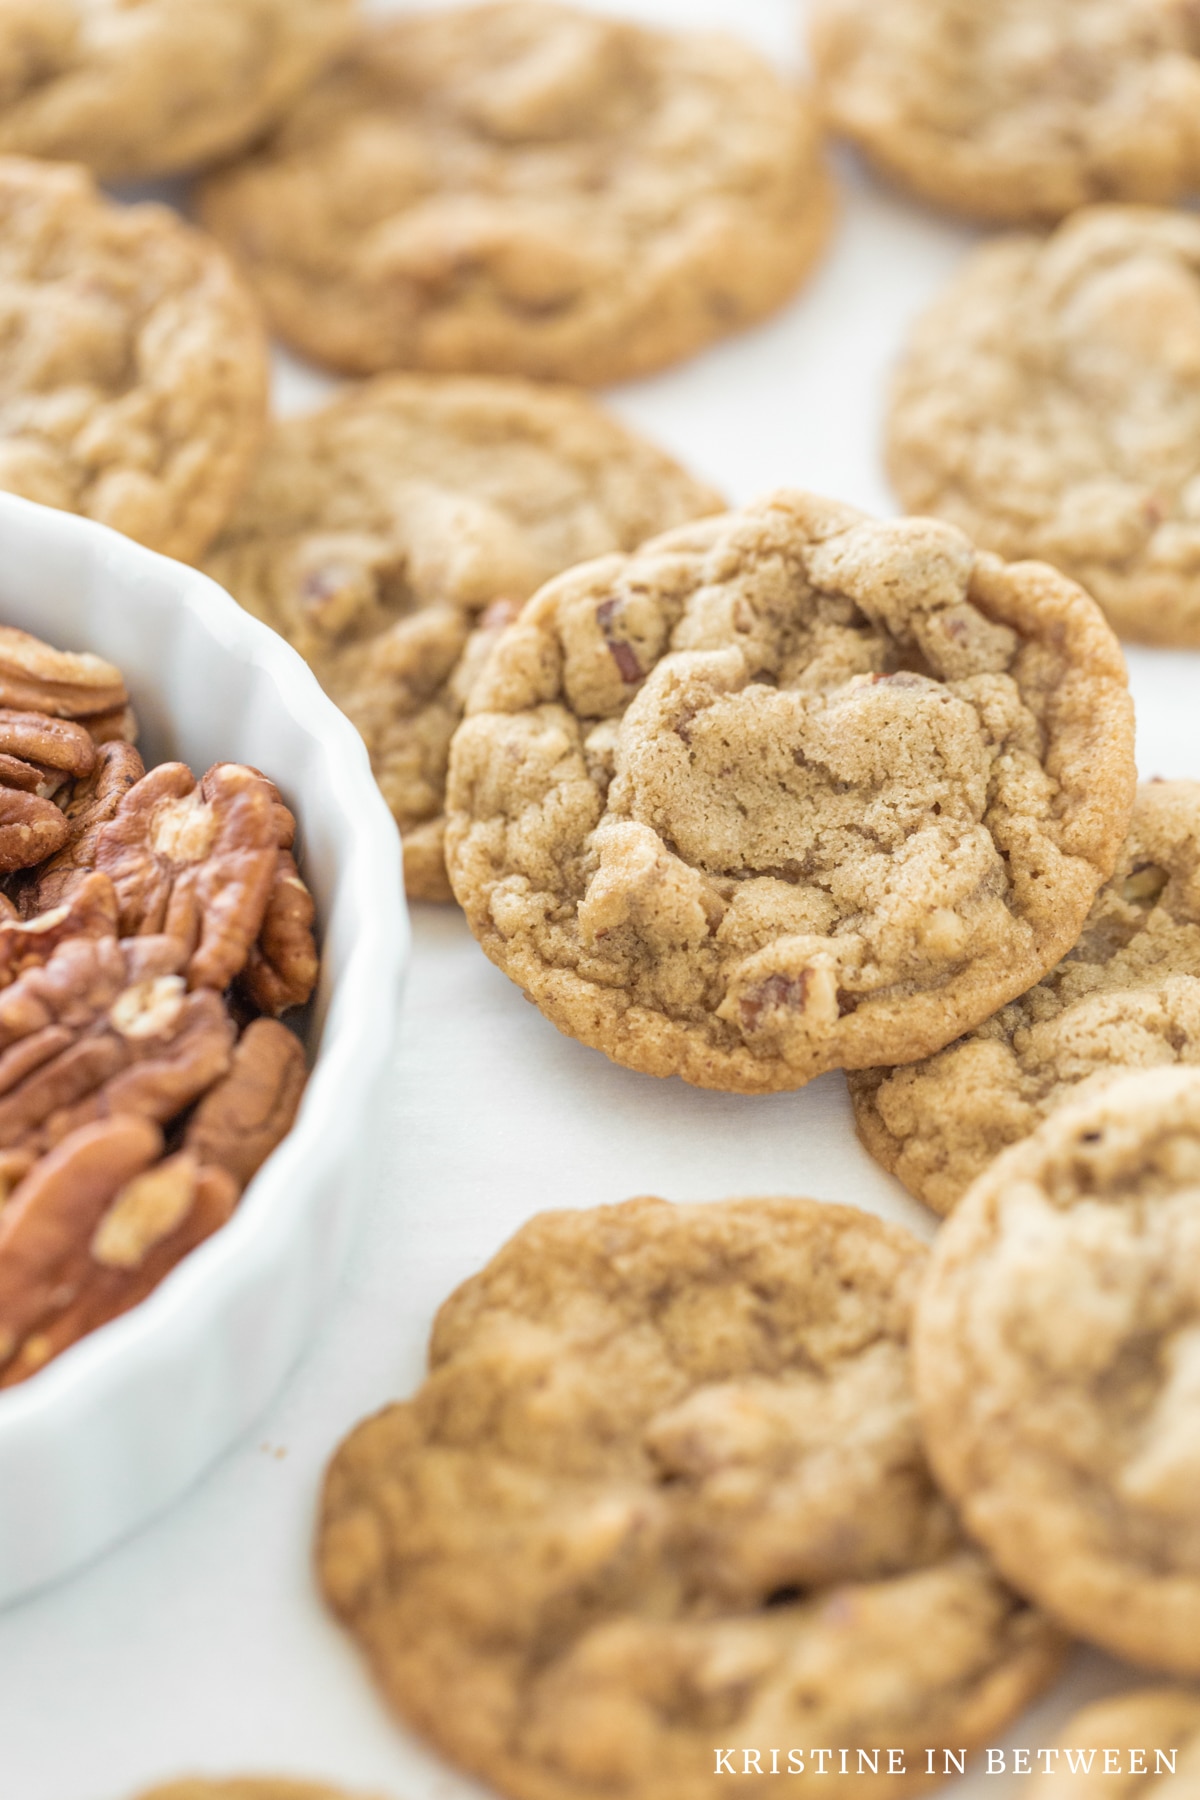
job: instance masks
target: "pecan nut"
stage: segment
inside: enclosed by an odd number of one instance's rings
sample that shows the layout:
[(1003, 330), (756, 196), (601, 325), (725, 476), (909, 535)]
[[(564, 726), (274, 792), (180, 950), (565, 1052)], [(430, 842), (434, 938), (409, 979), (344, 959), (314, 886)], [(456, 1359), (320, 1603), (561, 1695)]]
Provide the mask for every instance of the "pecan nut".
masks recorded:
[(37, 867), (17, 891), (20, 910), (29, 917), (61, 905), (94, 866), (97, 840), (104, 825), (113, 818), (125, 794), (146, 774), (142, 758), (133, 745), (117, 739), (100, 745), (90, 773), (73, 781), (56, 799), (67, 821), (68, 835), (61, 851)]
[(62, 719), (80, 719), (117, 712), (128, 704), (127, 688), (118, 668), (91, 653), (60, 652), (31, 635), (12, 627), (0, 627), (0, 706), (46, 713)]
[(244, 996), (261, 1012), (275, 1018), (290, 1008), (305, 1005), (314, 990), (319, 972), (319, 957), (314, 937), (315, 905), (289, 850), (280, 851), (273, 885), (259, 936), (251, 949), (239, 983)]
[(188, 1126), (183, 1143), (202, 1163), (227, 1169), (241, 1191), (292, 1127), (307, 1079), (305, 1053), (298, 1039), (284, 1026), (269, 1018), (251, 1022), (236, 1046), (229, 1073), (211, 1089), (199, 1103)]
[(185, 945), (189, 986), (222, 989), (242, 970), (261, 928), (273, 887), (279, 855), (277, 801), (269, 784), (253, 770), (234, 764), (215, 765), (199, 783), (183, 763), (166, 763), (154, 769), (125, 793), (110, 821), (101, 827), (96, 840), (95, 867), (110, 876), (117, 892), (120, 934), (167, 933)]
[(149, 1293), (180, 1260), (229, 1218), (239, 1198), (236, 1184), (224, 1169), (202, 1167), (189, 1151), (161, 1160), (162, 1134), (146, 1120), (123, 1116), (79, 1128), (34, 1167), (0, 1216), (0, 1387), (24, 1380), (82, 1336), (135, 1305)]
[(30, 867), (57, 852), (67, 840), (68, 827), (61, 811), (52, 801), (18, 788), (0, 785), (0, 873), (9, 873)]

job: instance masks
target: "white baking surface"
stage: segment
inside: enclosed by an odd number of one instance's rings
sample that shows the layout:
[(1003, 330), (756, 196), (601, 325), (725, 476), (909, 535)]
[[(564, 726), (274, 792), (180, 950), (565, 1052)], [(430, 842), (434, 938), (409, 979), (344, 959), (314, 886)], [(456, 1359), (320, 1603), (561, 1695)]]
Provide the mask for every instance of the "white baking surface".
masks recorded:
[[(89, 1569), (0, 1614), (0, 1800), (127, 1800), (141, 1786), (185, 1772), (276, 1771), (340, 1781), (397, 1800), (462, 1800), (481, 1791), (438, 1763), (384, 1713), (350, 1645), (321, 1609), (310, 1573), (311, 1526), (321, 1468), (353, 1421), (418, 1383), (429, 1322), (440, 1299), (536, 1209), (602, 1203), (649, 1191), (689, 1200), (750, 1193), (800, 1193), (867, 1207), (931, 1235), (933, 1220), (857, 1148), (842, 1078), (830, 1075), (795, 1096), (728, 1098), (633, 1074), (560, 1036), (480, 954), (454, 911), (420, 906), (392, 1099), (378, 1127), (385, 1140), (382, 1174), (338, 1305), (279, 1401), (246, 1441), (169, 1514)], [(613, 407), (741, 501), (781, 483), (801, 483), (881, 512), (894, 511), (878, 458), (883, 381), (909, 321), (956, 265), (972, 235), (872, 185), (845, 160), (837, 235), (817, 276), (778, 319), (673, 371), (611, 394)], [(1144, 774), (1200, 776), (1200, 655), (1136, 651), (1130, 659)], [(786, 68), (798, 62), (791, 0), (629, 0), (621, 10), (673, 26), (722, 26), (747, 37)], [(1044, 1745), (1075, 1703), (1134, 1678), (1097, 1654), (1081, 1651), (1058, 1689), (999, 1742)], [(331, 384), (280, 359), (279, 404), (294, 410)], [(986, 1778), (973, 1774), (959, 1791), (983, 1794)]]

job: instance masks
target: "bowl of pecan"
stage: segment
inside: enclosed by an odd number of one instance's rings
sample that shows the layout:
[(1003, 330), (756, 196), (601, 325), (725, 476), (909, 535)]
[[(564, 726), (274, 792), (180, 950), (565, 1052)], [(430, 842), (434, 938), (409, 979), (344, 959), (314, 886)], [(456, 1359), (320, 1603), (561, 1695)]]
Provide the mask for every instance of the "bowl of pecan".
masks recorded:
[(295, 653), (206, 577), (91, 522), (0, 493), (0, 1603), (32, 1589), (103, 1549), (174, 1499), (263, 1410), (314, 1331), (336, 1280), (373, 1162), (375, 1124), (390, 1067), (407, 939), (397, 835), (358, 738)]

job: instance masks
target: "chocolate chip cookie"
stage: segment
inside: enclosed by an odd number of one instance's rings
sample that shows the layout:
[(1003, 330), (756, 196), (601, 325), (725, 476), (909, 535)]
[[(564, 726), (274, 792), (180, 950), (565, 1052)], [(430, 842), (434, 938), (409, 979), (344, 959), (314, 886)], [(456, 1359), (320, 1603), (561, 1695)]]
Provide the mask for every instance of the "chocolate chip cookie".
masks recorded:
[(596, 385), (660, 368), (765, 315), (785, 301), (806, 274), (827, 233), (830, 205), (813, 108), (748, 48), (731, 37), (667, 33), (541, 0), (495, 1), (380, 20), (244, 162), (214, 175), (200, 190), (201, 216), (243, 263), (278, 333), (316, 361), (359, 374), (399, 367), (520, 374)]
[(1200, 17), (1188, 0), (938, 0), (814, 0), (811, 39), (822, 99), (832, 126), (858, 143), (881, 170), (925, 199), (986, 220), (1016, 222), (1053, 219), (1090, 202), (1107, 199), (1168, 202), (1200, 183)]
[(1079, 212), (1048, 238), (1015, 237), (980, 247), (916, 328), (895, 379), (888, 425), (888, 466), (895, 487), (908, 510), (944, 517), (1005, 558), (1039, 557), (1051, 561), (1094, 594), (1121, 635), (1148, 643), (1200, 646), (1200, 218), (1187, 213), (1114, 206)]
[(204, 566), (248, 609), (289, 639), (363, 734), (379, 784), (403, 832), (406, 885), (411, 898), (450, 899), (442, 849), (444, 783), (449, 744), (472, 682), (498, 632), (538, 585), (568, 566), (616, 550), (627, 550), (665, 528), (719, 508), (719, 497), (579, 393), (512, 380), (400, 376), (367, 383), (303, 420), (289, 419), (273, 427), (252, 482)]
[(915, 1375), (925, 1443), (937, 1478), (958, 1507), (964, 1526), (1014, 1585), (1075, 1631), (1120, 1656), (1180, 1675), (1200, 1672), (1200, 1070), (1168, 1068), (1140, 1072), (1055, 1112), (1031, 1138), (1007, 1150), (979, 1179), (938, 1234), (914, 1329)]
[[(429, 1377), (414, 1399), (369, 1419), (339, 1449), (326, 1480), (317, 1562), (326, 1597), (362, 1646), (389, 1701), (449, 1758), (517, 1800), (699, 1800), (725, 1791), (713, 1745), (837, 1744), (854, 1748), (899, 1747), (906, 1770), (852, 1778), (846, 1791), (897, 1796), (927, 1787), (921, 1745), (982, 1741), (1052, 1679), (1061, 1646), (1040, 1617), (1006, 1590), (964, 1540), (928, 1473), (917, 1442), (908, 1372), (907, 1327), (926, 1251), (910, 1233), (855, 1210), (800, 1200), (741, 1200), (693, 1207), (640, 1198), (617, 1207), (537, 1216), (441, 1308), (432, 1337)], [(812, 1767), (791, 1786), (823, 1785)]]
[(610, 557), (548, 583), (497, 645), (454, 742), (447, 795), (447, 861), (455, 891), (482, 946), (560, 1029), (636, 1069), (745, 1093), (798, 1087), (824, 1070), (927, 1056), (1038, 979), (1073, 943), (1126, 832), (1134, 788), (1131, 714), (1119, 650), (1092, 601), (1052, 569), (979, 555), (960, 532), (933, 521), (876, 522), (841, 504), (785, 492), (759, 505), (675, 531), (628, 558)]
[[(1174, 1688), (1150, 1688), (1112, 1695), (1080, 1710), (1063, 1727), (1056, 1750), (1038, 1752), (1042, 1762), (1030, 1787), (1039, 1800), (1098, 1800), (1101, 1794), (1123, 1800), (1145, 1790), (1163, 1795), (1165, 1800), (1187, 1800), (1200, 1780), (1200, 1694)], [(1119, 1766), (1115, 1771), (1104, 1752), (1115, 1753)]]
[(4, 321), (5, 377), (0, 400), (0, 487), (32, 500), (88, 516), (169, 555), (186, 559), (199, 554), (223, 522), (243, 484), (264, 427), (267, 397), (267, 352), (258, 311), (218, 248), (161, 205), (117, 206), (103, 197), (82, 168), (0, 157), (0, 314)]
[(859, 1133), (870, 1152), (914, 1194), (939, 1213), (947, 1213), (993, 1158), (1036, 1126), (1084, 1084), (1090, 1088), (1135, 1068), (1175, 1063), (1200, 1063), (1200, 782), (1147, 783), (1139, 791), (1130, 831), (1113, 875), (1099, 892), (1079, 941), (1040, 983), (934, 1058), (907, 1067), (863, 1071), (849, 1076)]
[(84, 162), (105, 179), (149, 177), (196, 166), (240, 149), (274, 120), (343, 46), (354, 26), (354, 0), (128, 0), (0, 0), (0, 153)]

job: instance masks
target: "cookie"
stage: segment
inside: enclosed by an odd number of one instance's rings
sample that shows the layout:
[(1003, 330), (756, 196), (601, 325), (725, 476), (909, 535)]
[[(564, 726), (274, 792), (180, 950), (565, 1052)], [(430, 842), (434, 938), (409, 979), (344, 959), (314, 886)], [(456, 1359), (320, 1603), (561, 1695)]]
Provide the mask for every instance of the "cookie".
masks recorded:
[(984, 220), (1015, 223), (1054, 219), (1088, 203), (1108, 199), (1165, 203), (1200, 184), (1200, 22), (1190, 0), (928, 0), (816, 0), (811, 15), (811, 43), (822, 101), (832, 128), (854, 140), (880, 170), (922, 198)]
[(354, 1797), (327, 1785), (274, 1777), (251, 1777), (220, 1780), (198, 1777), (168, 1783), (141, 1796), (141, 1800), (354, 1800)]
[(798, 287), (827, 235), (831, 201), (812, 107), (748, 48), (730, 37), (665, 33), (542, 0), (494, 0), (489, 4), (405, 15), (378, 22), (244, 162), (213, 175), (200, 189), (201, 216), (244, 264), (279, 334), (316, 361), (356, 374), (399, 367), (518, 374), (596, 385), (658, 369), (772, 312)]
[(1101, 1795), (1123, 1800), (1145, 1789), (1164, 1795), (1166, 1800), (1185, 1800), (1200, 1781), (1200, 1694), (1172, 1688), (1151, 1688), (1112, 1695), (1076, 1712), (1063, 1728), (1057, 1749), (1039, 1750), (1032, 1790), (1042, 1800), (1098, 1800)]
[(1093, 603), (1053, 570), (978, 555), (960, 533), (933, 521), (876, 522), (845, 506), (796, 492), (668, 534), (629, 559), (609, 558), (550, 582), (499, 642), (453, 744), (447, 796), (447, 860), (455, 892), (481, 945), (559, 1028), (634, 1069), (740, 1092), (794, 1089), (823, 1071), (927, 1056), (1040, 977), (1077, 938), (1098, 885), (1111, 873), (1133, 802), (1132, 722), (1120, 652)]
[(0, 303), (5, 335), (5, 380), (0, 402), (0, 488), (107, 524), (166, 554), (186, 560), (200, 553), (224, 520), (242, 485), (263, 430), (267, 403), (268, 355), (257, 310), (219, 249), (161, 205), (117, 206), (105, 199), (82, 168), (0, 157)]
[(972, 253), (964, 268), (918, 324), (895, 377), (887, 429), (887, 461), (893, 483), (908, 511), (940, 515), (1005, 558), (1040, 557), (1052, 562), (1092, 592), (1120, 634), (1146, 643), (1200, 646), (1200, 217), (1114, 205), (1079, 212), (1048, 238), (1018, 237), (990, 243)]
[(924, 1439), (935, 1473), (959, 1510), (965, 1528), (1015, 1586), (1074, 1631), (1118, 1655), (1178, 1675), (1200, 1675), (1200, 1156), (1200, 1070), (1167, 1068), (1140, 1072), (1055, 1112), (1031, 1138), (1010, 1148), (980, 1177), (938, 1234), (914, 1327), (915, 1375)]
[(1139, 789), (1130, 831), (1113, 875), (1099, 892), (1079, 941), (1040, 983), (934, 1058), (907, 1067), (863, 1071), (849, 1076), (859, 1134), (869, 1151), (916, 1196), (938, 1212), (947, 1214), (997, 1154), (1029, 1133), (1083, 1084), (1093, 1087), (1132, 1069), (1174, 1063), (1200, 1063), (1200, 782), (1148, 783)]
[[(327, 1478), (319, 1527), (318, 1572), (327, 1598), (358, 1641), (390, 1703), (449, 1758), (515, 1800), (699, 1800), (725, 1791), (713, 1746), (848, 1746), (851, 1793), (906, 1794), (928, 1786), (922, 1746), (983, 1740), (1053, 1678), (1060, 1645), (1037, 1614), (1015, 1600), (962, 1538), (920, 1455), (907, 1371), (909, 1315), (926, 1252), (912, 1234), (859, 1211), (802, 1200), (741, 1200), (689, 1207), (643, 1198), (621, 1206), (537, 1216), (441, 1308), (432, 1336), (429, 1377), (414, 1399), (366, 1421), (338, 1451)], [(855, 1750), (899, 1749), (905, 1772), (860, 1773)], [(791, 1788), (828, 1783), (808, 1763)]]
[(143, 178), (180, 171), (237, 151), (276, 119), (348, 39), (355, 18), (353, 0), (173, 0), (0, 0), (0, 153), (84, 162), (105, 179)]
[(720, 498), (581, 394), (514, 380), (397, 376), (367, 383), (306, 418), (274, 426), (247, 491), (204, 566), (241, 604), (290, 640), (363, 735), (378, 781), (404, 835), (406, 885), (411, 898), (450, 899), (442, 849), (444, 783), (449, 744), (472, 681), (498, 631), (542, 582), (574, 563), (638, 545), (646, 537), (721, 506)]

